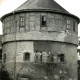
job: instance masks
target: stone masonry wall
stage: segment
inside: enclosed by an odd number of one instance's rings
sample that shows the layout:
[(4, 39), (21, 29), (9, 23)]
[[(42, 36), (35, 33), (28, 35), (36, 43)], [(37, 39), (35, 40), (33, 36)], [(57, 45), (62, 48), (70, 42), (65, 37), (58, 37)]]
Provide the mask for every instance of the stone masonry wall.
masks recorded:
[[(78, 30), (78, 23), (74, 18), (66, 16), (60, 14), (48, 13), (41, 13), (37, 12), (35, 13), (23, 13), (14, 15), (7, 17), (3, 20), (3, 29), (4, 33), (3, 42), (13, 41), (15, 40), (15, 36), (14, 33), (16, 33), (16, 40), (47, 40), (58, 41), (67, 42), (71, 43), (78, 44), (77, 36)], [(41, 16), (46, 16), (47, 20), (47, 27), (40, 27), (41, 25), (41, 21), (40, 23), (41, 19), (40, 20)], [(20, 16), (24, 16), (25, 18), (25, 27), (21, 27), (20, 29)], [(73, 31), (73, 23), (75, 23), (75, 31)], [(70, 23), (70, 27), (69, 29), (69, 25), (67, 29), (67, 25)], [(67, 23), (68, 21), (68, 24)], [(35, 37), (32, 37), (33, 36)]]
[[(6, 65), (6, 69), (9, 71), (11, 76), (14, 77), (16, 75), (23, 76), (27, 76), (32, 74), (32, 76), (37, 78), (44, 77), (48, 80), (51, 80), (47, 78), (49, 78), (51, 76), (47, 76), (50, 75), (51, 73), (50, 71), (50, 74), (46, 74), (48, 73), (46, 66), (40, 66), (42, 65), (36, 66), (34, 63), (34, 61), (35, 51), (41, 49), (42, 53), (43, 52), (50, 48), (50, 52), (58, 53), (59, 52), (63, 53), (65, 56), (65, 63), (63, 64), (57, 64), (55, 68), (52, 70), (54, 75), (52, 76), (51, 77), (54, 78), (57, 73), (58, 78), (60, 78), (60, 76), (64, 74), (62, 73), (66, 71), (64, 70), (68, 70), (67, 72), (69, 76), (69, 80), (77, 80), (77, 46), (78, 42), (77, 38), (78, 28), (78, 24), (77, 20), (71, 17), (69, 17), (65, 15), (50, 13), (43, 13), (38, 12), (34, 13), (25, 13), (17, 14), (10, 16), (6, 17), (3, 21), (3, 29), (4, 33), (3, 38), (3, 57), (4, 64)], [(41, 16), (46, 16), (47, 25), (46, 26), (48, 27), (41, 27)], [(24, 27), (20, 27), (20, 16), (26, 17), (25, 18), (25, 25)], [(30, 64), (29, 61), (24, 61), (24, 53), (26, 53), (26, 52), (30, 53)], [(4, 61), (4, 54), (6, 54), (6, 61)], [(73, 27), (75, 26), (75, 30), (73, 30)], [(75, 25), (74, 24), (75, 22)]]
[(34, 61), (34, 57), (32, 56), (34, 56), (33, 51), (33, 42), (11, 42), (13, 43), (9, 43), (3, 46), (3, 57), (4, 59), (4, 54), (6, 54), (6, 61), (3, 63), (6, 65), (6, 69), (8, 69), (8, 72), (9, 70), (12, 75), (14, 74), (14, 70), (15, 62), (25, 62), (24, 59), (24, 53), (29, 52), (31, 56), (30, 57), (30, 62), (33, 62)]
[[(46, 49), (48, 47), (50, 48), (48, 44), (48, 43), (49, 42), (40, 42), (40, 45), (38, 41), (38, 45), (34, 45), (33, 47), (34, 42), (30, 41), (25, 41), (23, 42), (16, 42), (16, 43), (14, 42), (5, 44), (3, 47), (4, 47), (3, 50), (3, 56), (5, 52), (6, 56), (7, 55), (5, 64), (8, 71), (10, 72), (11, 76), (14, 76), (14, 68), (15, 64), (16, 66), (15, 71), (16, 69), (16, 75), (18, 74), (22, 76), (24, 75), (27, 76), (27, 74), (32, 75), (36, 77), (40, 77), (42, 75), (43, 77), (45, 76), (49, 77), (47, 76), (49, 75), (45, 74), (49, 72), (45, 72), (49, 69), (45, 66), (40, 67), (42, 66), (36, 66), (34, 63), (34, 58), (36, 49), (37, 51), (46, 52), (47, 52)], [(61, 75), (57, 72), (63, 71), (61, 70), (65, 71), (67, 70), (69, 74), (69, 78), (72, 78), (73, 80), (77, 80), (76, 75), (77, 77), (77, 58), (76, 54), (77, 54), (76, 46), (71, 44), (60, 43), (54, 42), (49, 43), (51, 46), (51, 49), (48, 51), (53, 52), (56, 54), (60, 52), (61, 53), (65, 55), (65, 62), (61, 64), (57, 64), (57, 68), (56, 66), (55, 69), (58, 70), (54, 72), (54, 75), (58, 74), (56, 75), (60, 76)], [(29, 52), (31, 54), (30, 61), (32, 63), (28, 63), (27, 61), (24, 61), (24, 54), (25, 52)], [(16, 59), (15, 60), (15, 53), (16, 55)], [(41, 43), (42, 45), (44, 47), (41, 47)], [(16, 61), (16, 65), (15, 62), (13, 61), (17, 60)], [(37, 70), (42, 69), (39, 71)], [(28, 69), (29, 71), (26, 70)], [(41, 75), (37, 75), (40, 74), (41, 74)], [(16, 49), (16, 53), (15, 52)], [(62, 68), (63, 66), (63, 70)]]

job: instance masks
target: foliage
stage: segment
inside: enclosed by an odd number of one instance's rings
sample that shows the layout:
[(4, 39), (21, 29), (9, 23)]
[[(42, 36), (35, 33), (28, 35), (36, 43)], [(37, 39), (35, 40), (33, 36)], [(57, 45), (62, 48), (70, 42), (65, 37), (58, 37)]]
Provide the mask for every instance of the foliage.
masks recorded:
[(3, 68), (5, 67), (1, 67), (0, 72), (0, 76), (1, 74), (0, 79), (1, 80), (14, 80), (10, 78), (9, 72), (5, 69)]

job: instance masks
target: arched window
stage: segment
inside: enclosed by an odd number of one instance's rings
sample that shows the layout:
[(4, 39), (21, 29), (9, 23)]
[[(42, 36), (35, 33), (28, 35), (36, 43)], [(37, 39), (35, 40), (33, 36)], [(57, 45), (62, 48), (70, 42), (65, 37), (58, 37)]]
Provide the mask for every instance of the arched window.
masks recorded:
[(30, 60), (30, 53), (25, 53), (24, 58), (24, 60)]

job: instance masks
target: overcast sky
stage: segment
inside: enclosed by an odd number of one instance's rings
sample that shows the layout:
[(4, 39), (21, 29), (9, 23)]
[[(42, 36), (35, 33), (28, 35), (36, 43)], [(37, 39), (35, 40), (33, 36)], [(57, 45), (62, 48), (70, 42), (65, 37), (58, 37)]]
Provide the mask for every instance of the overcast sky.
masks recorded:
[[(11, 12), (12, 11), (18, 7), (23, 3), (28, 0), (0, 0), (0, 17), (7, 13)], [(80, 0), (54, 0), (58, 3), (68, 11), (73, 14), (79, 17), (80, 19)], [(0, 34), (2, 34), (2, 25), (0, 21)], [(79, 24), (78, 30), (78, 34), (80, 37), (80, 27), (79, 29), (80, 25)]]

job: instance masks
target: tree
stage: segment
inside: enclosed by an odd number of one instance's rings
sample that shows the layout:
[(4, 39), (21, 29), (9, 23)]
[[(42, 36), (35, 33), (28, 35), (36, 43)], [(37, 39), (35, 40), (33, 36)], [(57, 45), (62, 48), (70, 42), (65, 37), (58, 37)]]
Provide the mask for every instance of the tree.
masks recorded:
[(0, 75), (0, 80), (13, 80), (10, 76), (8, 71), (3, 67), (1, 67), (0, 69), (0, 73), (1, 77)]

